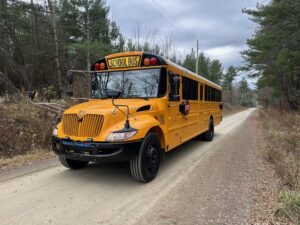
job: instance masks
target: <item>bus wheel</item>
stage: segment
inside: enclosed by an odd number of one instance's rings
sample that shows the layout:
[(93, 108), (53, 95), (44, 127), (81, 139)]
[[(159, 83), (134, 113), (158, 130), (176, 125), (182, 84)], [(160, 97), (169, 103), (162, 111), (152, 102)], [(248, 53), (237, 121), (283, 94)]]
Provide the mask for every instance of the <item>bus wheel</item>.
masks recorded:
[(208, 141), (212, 141), (214, 136), (214, 124), (212, 119), (210, 119), (209, 128), (210, 129), (203, 134), (205, 135), (203, 135), (205, 140)]
[(148, 133), (141, 144), (139, 153), (134, 159), (130, 161), (130, 168), (132, 176), (137, 181), (145, 183), (149, 182), (155, 178), (159, 169), (160, 163), (160, 159), (161, 151), (159, 139), (157, 137), (154, 133)]
[(87, 166), (89, 162), (83, 161), (74, 160), (65, 158), (64, 156), (59, 156), (59, 159), (62, 165), (70, 169), (79, 169), (83, 168)]

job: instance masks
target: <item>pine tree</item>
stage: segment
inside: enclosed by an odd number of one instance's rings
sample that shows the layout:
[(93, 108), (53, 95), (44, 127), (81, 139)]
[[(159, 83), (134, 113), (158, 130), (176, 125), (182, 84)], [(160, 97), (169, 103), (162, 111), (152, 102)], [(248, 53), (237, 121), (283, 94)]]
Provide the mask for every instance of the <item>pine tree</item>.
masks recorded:
[(204, 53), (200, 53), (199, 56), (198, 62), (199, 74), (200, 75), (208, 79), (210, 79), (209, 74), (209, 68), (211, 61), (210, 63), (210, 58), (205, 56)]
[(215, 83), (220, 84), (221, 84), (221, 82), (223, 75), (223, 70), (221, 62), (218, 60), (214, 60), (210, 63), (209, 68), (209, 74), (208, 79)]
[(256, 32), (255, 36), (247, 41), (249, 49), (242, 53), (246, 63), (244, 69), (249, 71), (250, 75), (255, 77), (259, 77), (259, 89), (268, 86), (272, 88), (273, 97), (280, 100), (282, 106), (287, 105), (291, 108), (295, 109), (300, 107), (300, 84), (299, 80), (300, 66), (300, 31), (299, 27), (300, 21), (300, 9), (298, 0), (273, 0), (265, 5), (258, 5), (255, 10), (244, 10), (259, 27)]
[(192, 49), (190, 54), (186, 55), (185, 59), (183, 63), (183, 67), (193, 72), (195, 72), (196, 59), (196, 55), (195, 54), (194, 49)]
[(237, 71), (235, 67), (233, 66), (229, 66), (231, 67), (228, 67), (227, 71), (224, 75), (223, 82), (223, 87), (224, 87), (230, 91), (231, 91), (232, 85), (232, 83), (237, 76)]

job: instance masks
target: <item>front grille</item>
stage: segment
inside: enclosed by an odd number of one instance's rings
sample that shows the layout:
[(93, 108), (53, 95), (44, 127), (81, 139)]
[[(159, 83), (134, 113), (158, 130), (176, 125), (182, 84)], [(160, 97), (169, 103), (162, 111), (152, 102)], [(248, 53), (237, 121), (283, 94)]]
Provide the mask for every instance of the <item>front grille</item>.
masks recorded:
[(70, 136), (91, 137), (95, 137), (99, 135), (102, 127), (103, 121), (103, 117), (102, 115), (92, 114), (88, 114), (84, 115), (82, 119), (79, 118), (77, 114), (65, 114), (62, 119), (63, 129), (65, 135)]

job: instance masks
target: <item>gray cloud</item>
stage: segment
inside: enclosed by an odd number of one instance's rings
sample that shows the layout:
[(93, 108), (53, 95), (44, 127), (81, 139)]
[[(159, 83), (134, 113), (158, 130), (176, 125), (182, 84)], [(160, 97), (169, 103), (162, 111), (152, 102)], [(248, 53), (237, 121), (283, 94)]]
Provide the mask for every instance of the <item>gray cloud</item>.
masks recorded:
[(241, 65), (241, 58), (239, 52), (246, 47), (246, 39), (249, 38), (254, 31), (255, 25), (248, 19), (247, 15), (242, 14), (241, 10), (244, 8), (253, 8), (256, 4), (257, 0), (166, 0), (162, 1), (158, 0), (128, 0), (124, 1), (116, 0), (107, 0), (107, 4), (110, 6), (112, 18), (117, 21), (123, 34), (128, 38), (133, 37), (132, 27), (138, 24), (142, 30), (147, 28), (150, 29), (155, 29), (159, 31), (159, 36), (163, 36), (171, 34), (177, 48), (188, 52), (191, 48), (195, 48), (196, 38), (200, 40), (201, 49), (211, 57), (220, 59), (225, 67), (232, 65), (238, 66)]

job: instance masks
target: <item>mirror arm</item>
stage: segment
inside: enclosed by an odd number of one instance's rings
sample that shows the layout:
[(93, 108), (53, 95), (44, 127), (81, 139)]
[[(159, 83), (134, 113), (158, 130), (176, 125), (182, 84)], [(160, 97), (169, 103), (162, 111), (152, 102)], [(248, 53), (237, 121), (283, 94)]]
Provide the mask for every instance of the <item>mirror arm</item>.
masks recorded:
[[(128, 105), (116, 105), (114, 101), (116, 99), (112, 98), (112, 103), (115, 107), (116, 108), (120, 110), (126, 117), (126, 128), (129, 128), (129, 109)], [(124, 111), (119, 108), (122, 107), (126, 107), (127, 109), (127, 113), (123, 112)]]

